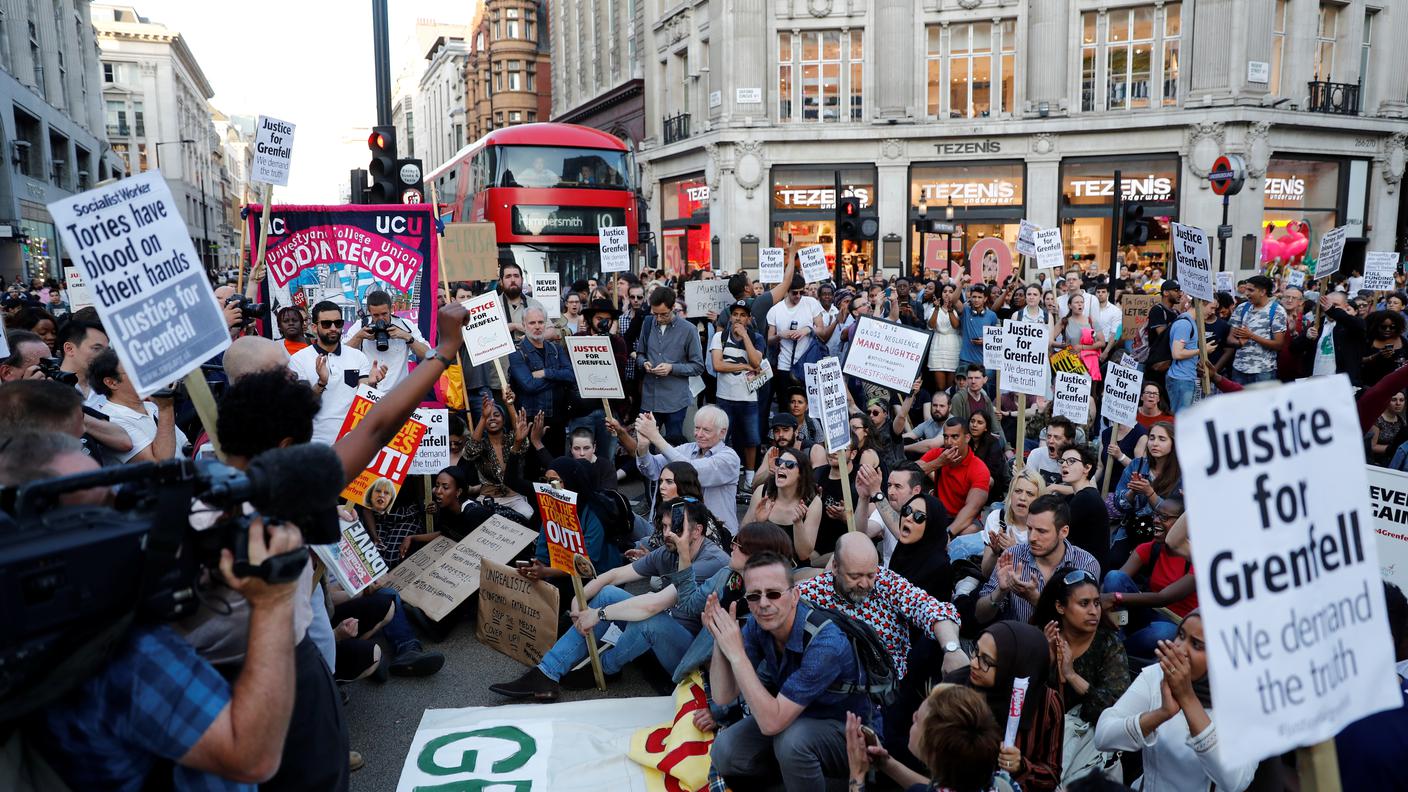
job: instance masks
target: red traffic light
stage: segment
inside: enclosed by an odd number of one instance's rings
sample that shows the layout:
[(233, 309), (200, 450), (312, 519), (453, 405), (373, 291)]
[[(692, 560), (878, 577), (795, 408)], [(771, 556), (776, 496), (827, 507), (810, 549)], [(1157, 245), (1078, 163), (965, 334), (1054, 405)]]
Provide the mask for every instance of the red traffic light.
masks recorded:
[(374, 150), (384, 149), (386, 145), (385, 137), (379, 132), (373, 132), (368, 139), (368, 147)]

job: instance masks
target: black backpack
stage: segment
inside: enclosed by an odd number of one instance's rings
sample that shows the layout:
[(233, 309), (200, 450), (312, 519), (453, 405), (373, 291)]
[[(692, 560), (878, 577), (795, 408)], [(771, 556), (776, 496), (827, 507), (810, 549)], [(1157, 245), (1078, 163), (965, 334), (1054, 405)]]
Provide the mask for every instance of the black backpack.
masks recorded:
[(883, 707), (894, 703), (898, 693), (899, 675), (893, 659), (874, 629), (867, 624), (838, 611), (813, 605), (807, 617), (804, 629), (803, 652), (813, 637), (828, 623), (835, 624), (850, 645), (862, 679), (860, 683), (838, 682), (828, 688), (827, 692), (847, 695), (857, 693), (865, 693), (876, 706)]

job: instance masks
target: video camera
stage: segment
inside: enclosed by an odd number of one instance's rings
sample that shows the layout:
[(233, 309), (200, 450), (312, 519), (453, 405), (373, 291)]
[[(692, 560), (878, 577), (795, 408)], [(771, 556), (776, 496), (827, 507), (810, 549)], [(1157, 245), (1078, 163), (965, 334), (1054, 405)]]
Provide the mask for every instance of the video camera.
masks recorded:
[(38, 366), (40, 372), (47, 378), (69, 386), (76, 386), (78, 381), (77, 373), (66, 372), (61, 369), (62, 360), (57, 357), (45, 357), (40, 359)]
[(364, 321), (364, 327), (371, 332), (375, 343), (375, 347), (377, 351), (386, 352), (389, 348), (389, 331), (392, 326), (390, 322), (383, 320), (374, 321), (367, 317)]
[[(255, 566), (248, 561), (248, 532), (255, 516), (297, 524), (307, 545), (336, 543), (341, 537), (336, 507), (345, 479), (340, 460), (327, 445), (309, 444), (268, 451), (254, 458), (244, 472), (215, 461), (182, 459), (117, 467), (0, 488), (0, 606), (7, 615), (7, 628), (0, 632), (0, 725), (50, 704), (93, 674), (133, 624), (161, 624), (191, 615), (199, 605), (203, 572), (218, 569), (221, 550), (232, 550), (235, 574), (281, 584), (296, 580), (308, 559), (305, 547), (270, 558)], [(62, 495), (100, 487), (114, 489), (111, 507), (62, 505)], [(191, 519), (202, 512), (219, 514), (209, 529), (195, 530)], [(246, 502), (256, 510), (245, 514)]]
[(254, 302), (244, 294), (229, 295), (225, 300), (225, 306), (237, 305), (241, 312), (241, 328), (248, 328), (256, 318), (267, 318), (269, 314), (269, 304)]

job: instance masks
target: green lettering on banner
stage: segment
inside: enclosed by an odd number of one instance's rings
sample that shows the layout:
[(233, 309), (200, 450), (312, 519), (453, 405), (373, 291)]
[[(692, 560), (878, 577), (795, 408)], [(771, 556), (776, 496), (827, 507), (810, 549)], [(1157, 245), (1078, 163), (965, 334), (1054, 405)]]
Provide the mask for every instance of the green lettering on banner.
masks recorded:
[[(515, 771), (525, 766), (537, 753), (537, 741), (518, 727), (510, 726), (498, 726), (482, 729), (448, 734), (431, 740), (423, 747), (417, 759), (417, 768), (428, 775), (441, 776), (475, 772), (479, 751), (474, 749), (463, 750), (459, 766), (448, 767), (437, 764), (435, 758), (436, 751), (458, 741), (479, 738), (513, 743), (516, 747), (513, 753), (492, 763), (488, 771), (496, 775)], [(510, 787), (518, 792), (529, 792), (533, 784), (528, 780), (499, 780), (467, 779), (442, 784), (414, 787), (419, 792), (482, 792), (490, 786)]]

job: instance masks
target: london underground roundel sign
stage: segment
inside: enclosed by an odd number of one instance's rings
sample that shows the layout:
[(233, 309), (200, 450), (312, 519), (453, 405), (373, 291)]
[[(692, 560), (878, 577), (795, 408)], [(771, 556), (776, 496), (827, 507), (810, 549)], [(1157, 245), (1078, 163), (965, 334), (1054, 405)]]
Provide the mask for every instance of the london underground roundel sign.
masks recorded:
[(1230, 154), (1225, 154), (1218, 157), (1209, 172), (1208, 177), (1212, 190), (1219, 195), (1234, 195), (1239, 193), (1244, 185), (1246, 176), (1246, 169), (1244, 161), (1240, 155)]

